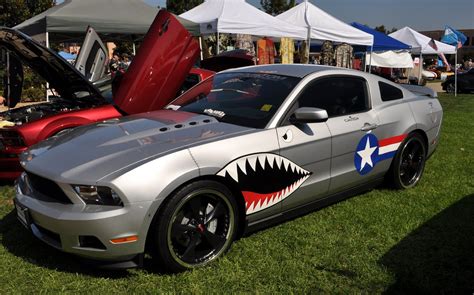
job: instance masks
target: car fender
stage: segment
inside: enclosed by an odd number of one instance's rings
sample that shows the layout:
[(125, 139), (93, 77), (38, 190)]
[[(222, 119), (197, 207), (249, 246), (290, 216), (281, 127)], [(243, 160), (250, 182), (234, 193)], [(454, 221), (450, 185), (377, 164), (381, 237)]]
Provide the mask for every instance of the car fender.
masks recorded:
[(146, 236), (151, 223), (156, 213), (167, 197), (184, 184), (200, 176), (200, 171), (188, 149), (184, 149), (179, 151), (138, 164), (119, 176), (113, 174), (99, 180), (97, 185), (103, 185), (112, 187), (121, 196), (131, 196), (131, 199), (124, 200), (124, 203), (132, 203), (135, 205), (151, 203), (148, 209), (140, 231), (140, 236)]
[(68, 117), (64, 117), (50, 122), (46, 125), (44, 127), (38, 135), (36, 139), (37, 142), (45, 139), (56, 134), (61, 131), (65, 129), (75, 128), (76, 127), (93, 123), (94, 121), (81, 117), (75, 116)]

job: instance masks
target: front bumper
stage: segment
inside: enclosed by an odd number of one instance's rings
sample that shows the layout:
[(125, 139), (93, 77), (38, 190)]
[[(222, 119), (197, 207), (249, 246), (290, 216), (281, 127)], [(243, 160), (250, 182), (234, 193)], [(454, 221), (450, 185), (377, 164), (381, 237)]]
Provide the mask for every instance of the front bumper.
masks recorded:
[[(19, 220), (38, 238), (56, 249), (90, 259), (108, 262), (121, 261), (128, 261), (143, 253), (145, 248), (146, 235), (148, 228), (144, 225), (150, 223), (145, 221), (150, 218), (148, 211), (153, 202), (145, 202), (128, 204), (123, 207), (89, 205), (73, 204), (63, 204), (38, 193), (34, 192), (24, 193), (21, 188), (22, 176), (16, 186), (15, 204)], [(110, 240), (129, 236), (139, 236), (137, 241), (122, 243), (114, 243)]]

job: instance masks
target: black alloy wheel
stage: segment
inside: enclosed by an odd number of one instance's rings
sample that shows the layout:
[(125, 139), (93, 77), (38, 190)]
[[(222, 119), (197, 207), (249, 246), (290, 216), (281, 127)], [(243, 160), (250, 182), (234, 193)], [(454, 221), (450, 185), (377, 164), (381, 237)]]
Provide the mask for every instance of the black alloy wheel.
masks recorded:
[(159, 216), (156, 246), (161, 260), (169, 270), (176, 272), (205, 265), (219, 257), (228, 250), (235, 237), (238, 218), (237, 205), (231, 193), (226, 187), (219, 183), (211, 181), (200, 181), (187, 186), (174, 194), (164, 208), (163, 215)]
[(419, 181), (423, 173), (426, 159), (426, 149), (424, 140), (419, 134), (411, 134), (405, 140), (396, 155), (393, 163), (392, 164), (391, 176), (394, 187), (400, 189), (414, 187)]

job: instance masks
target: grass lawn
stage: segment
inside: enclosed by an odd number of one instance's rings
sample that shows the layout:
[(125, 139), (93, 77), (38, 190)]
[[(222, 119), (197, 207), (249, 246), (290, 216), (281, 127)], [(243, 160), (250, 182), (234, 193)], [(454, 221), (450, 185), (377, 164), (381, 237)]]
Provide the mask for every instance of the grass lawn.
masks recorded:
[(0, 293), (109, 293), (141, 292), (202, 293), (256, 292), (261, 293), (382, 293), (473, 293), (474, 287), (474, 95), (461, 95), (455, 96), (442, 95), (441, 99), (445, 112), (441, 142), (437, 151), (427, 163), (423, 179), (416, 188), (404, 191), (396, 191), (380, 188), (241, 239), (235, 243), (226, 256), (208, 267), (175, 275), (159, 273), (147, 259), (145, 268), (116, 272), (97, 271), (83, 266), (73, 257), (50, 248), (34, 238), (17, 222), (12, 203), (14, 193), (11, 186), (0, 187)]

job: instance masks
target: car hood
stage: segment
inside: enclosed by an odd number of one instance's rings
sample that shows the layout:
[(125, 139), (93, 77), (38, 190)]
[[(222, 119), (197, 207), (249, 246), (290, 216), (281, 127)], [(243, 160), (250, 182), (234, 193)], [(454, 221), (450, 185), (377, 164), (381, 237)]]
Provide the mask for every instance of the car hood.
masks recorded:
[(255, 129), (219, 122), (213, 117), (184, 112), (168, 110), (159, 111), (105, 121), (97, 124), (79, 127), (68, 133), (58, 137), (49, 139), (31, 147), (28, 151), (21, 155), (21, 162), (26, 170), (57, 181), (69, 183), (76, 180), (86, 184), (91, 184), (106, 176), (124, 169), (130, 169), (141, 163), (200, 144), (222, 139), (239, 134), (255, 132)]
[[(60, 96), (66, 99), (74, 99), (79, 92), (83, 95), (84, 91), (90, 94), (90, 98), (101, 102), (105, 102), (99, 90), (94, 86), (79, 72), (69, 63), (54, 52), (30, 38), (30, 37), (16, 30), (8, 28), (0, 28), (0, 47), (4, 47), (13, 53), (26, 64), (50, 83), (50, 87), (56, 90)], [(11, 108), (18, 103), (18, 101), (9, 103)]]
[(160, 10), (144, 39), (137, 54), (127, 71), (123, 76), (114, 95), (114, 101), (116, 105), (123, 113), (134, 114), (157, 110), (161, 109), (176, 97), (187, 75), (197, 59), (199, 52), (199, 44), (172, 14), (164, 10)]

